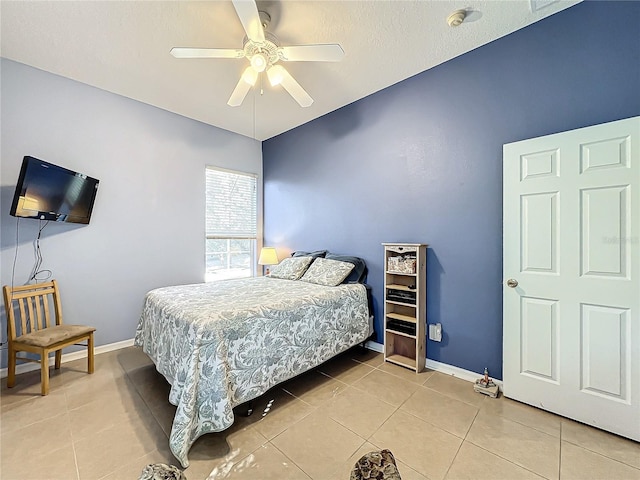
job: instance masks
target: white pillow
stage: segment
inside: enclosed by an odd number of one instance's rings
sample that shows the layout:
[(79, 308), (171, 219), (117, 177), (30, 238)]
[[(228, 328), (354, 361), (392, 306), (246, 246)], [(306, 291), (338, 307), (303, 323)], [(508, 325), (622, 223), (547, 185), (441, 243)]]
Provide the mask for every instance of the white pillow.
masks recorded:
[(300, 257), (289, 257), (285, 258), (278, 264), (271, 267), (269, 276), (275, 278), (291, 280), (297, 280), (304, 274), (312, 260), (312, 257), (304, 256)]
[(352, 263), (345, 262), (323, 258), (316, 258), (300, 280), (306, 282), (328, 286), (337, 286), (347, 277), (354, 267)]

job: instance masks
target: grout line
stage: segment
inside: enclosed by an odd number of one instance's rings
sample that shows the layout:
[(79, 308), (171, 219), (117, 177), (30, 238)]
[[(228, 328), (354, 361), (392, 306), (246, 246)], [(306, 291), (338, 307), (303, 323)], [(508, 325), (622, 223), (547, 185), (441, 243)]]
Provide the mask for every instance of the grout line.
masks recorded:
[(499, 454), (473, 442), (469, 440), (466, 440), (462, 443), (466, 442), (484, 451), (509, 463), (529, 472), (533, 474), (542, 479), (546, 479), (549, 477), (546, 477), (540, 473), (534, 471), (529, 468), (522, 465)]
[(562, 422), (560, 422), (559, 443), (559, 448), (558, 469), (558, 479), (562, 478), (561, 477), (562, 465), (562, 432), (563, 426)]
[(463, 444), (464, 444), (464, 440), (462, 440), (456, 451), (456, 452), (443, 477), (444, 478), (446, 478), (461, 449)]
[(80, 480), (80, 477), (78, 459), (76, 449), (76, 443), (74, 437), (73, 429), (71, 427), (71, 420), (70, 416), (71, 414), (71, 410), (69, 407), (69, 402), (67, 394), (66, 389), (62, 393), (65, 398), (65, 405), (66, 413), (69, 417), (69, 431), (71, 439), (71, 444), (73, 452), (76, 471), (77, 479)]
[[(294, 465), (304, 473), (310, 479), (308, 480), (312, 480), (313, 476), (312, 478), (306, 471), (284, 452), (280, 449), (273, 443), (272, 444), (272, 439), (267, 441), (267, 443), (278, 451)], [(289, 428), (291, 427), (288, 427), (285, 431)], [(283, 432), (280, 433), (284, 433), (284, 430)]]

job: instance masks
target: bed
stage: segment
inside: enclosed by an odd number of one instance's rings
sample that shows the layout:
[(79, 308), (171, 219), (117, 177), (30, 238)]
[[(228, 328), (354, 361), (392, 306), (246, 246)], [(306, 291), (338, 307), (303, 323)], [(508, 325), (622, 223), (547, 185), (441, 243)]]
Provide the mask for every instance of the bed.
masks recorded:
[[(358, 281), (329, 286), (303, 280), (306, 273), (295, 279), (273, 277), (258, 277), (201, 284), (165, 287), (150, 291), (146, 296), (134, 343), (140, 346), (171, 385), (169, 401), (177, 407), (170, 436), (170, 448), (183, 467), (188, 467), (188, 451), (197, 438), (203, 434), (225, 430), (235, 422), (233, 408), (258, 397), (274, 386), (309, 370), (370, 337), (373, 332), (366, 286)], [(316, 263), (311, 256), (309, 264)]]

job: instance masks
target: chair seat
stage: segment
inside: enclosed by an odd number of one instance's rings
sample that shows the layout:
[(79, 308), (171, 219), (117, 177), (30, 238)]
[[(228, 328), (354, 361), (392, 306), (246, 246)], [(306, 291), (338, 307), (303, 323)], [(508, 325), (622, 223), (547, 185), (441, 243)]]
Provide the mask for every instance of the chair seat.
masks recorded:
[(63, 324), (46, 328), (23, 335), (16, 339), (14, 343), (44, 348), (50, 347), (64, 341), (88, 334), (96, 330), (94, 327), (81, 325), (73, 325)]

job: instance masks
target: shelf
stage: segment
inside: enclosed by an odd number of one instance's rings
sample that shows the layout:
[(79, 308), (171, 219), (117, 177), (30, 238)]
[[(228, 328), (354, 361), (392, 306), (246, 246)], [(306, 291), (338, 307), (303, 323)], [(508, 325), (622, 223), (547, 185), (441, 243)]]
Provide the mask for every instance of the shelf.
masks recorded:
[(412, 335), (402, 332), (387, 328), (386, 327), (385, 331), (392, 334), (401, 336), (413, 339), (417, 339), (415, 335)]
[(400, 275), (405, 276), (416, 277), (418, 273), (395, 272), (397, 271), (387, 271), (384, 273), (391, 275)]
[(412, 292), (416, 293), (416, 289), (414, 287), (413, 289), (408, 287), (409, 286), (398, 284), (387, 284), (386, 287), (387, 289), (400, 290)]
[(414, 303), (405, 303), (392, 300), (385, 300), (386, 303), (403, 306), (410, 307), (416, 307), (416, 304)]
[(386, 358), (387, 361), (409, 368), (416, 371), (416, 363), (415, 359), (396, 354), (394, 354), (387, 357)]
[(394, 319), (412, 323), (417, 323), (416, 317), (412, 317), (405, 315), (397, 313), (390, 312), (386, 314), (386, 317)]

